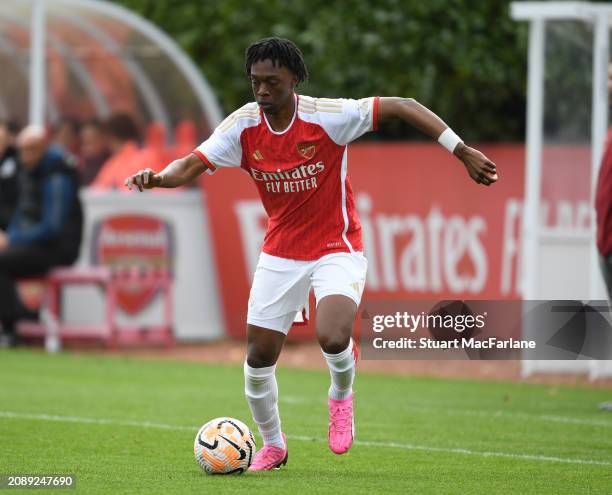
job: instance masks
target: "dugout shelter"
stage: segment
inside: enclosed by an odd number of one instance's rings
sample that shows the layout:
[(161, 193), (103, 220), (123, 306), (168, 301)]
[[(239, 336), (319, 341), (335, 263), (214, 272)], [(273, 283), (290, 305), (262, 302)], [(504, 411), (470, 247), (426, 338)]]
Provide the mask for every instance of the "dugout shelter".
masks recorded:
[[(0, 118), (16, 119), (20, 124), (31, 123), (52, 126), (64, 117), (84, 122), (95, 118), (101, 120), (116, 112), (130, 113), (144, 132), (143, 147), (163, 148), (159, 154), (165, 161), (188, 153), (221, 122), (223, 115), (215, 95), (201, 72), (176, 42), (152, 23), (120, 5), (100, 0), (1, 0), (0, 5), (0, 65), (3, 75), (0, 79)], [(111, 191), (98, 194), (86, 190), (81, 194), (85, 207), (86, 223), (78, 268), (117, 259), (117, 248), (124, 259), (135, 259), (153, 266), (169, 266), (174, 279), (174, 328), (177, 339), (217, 338), (224, 332), (215, 287), (215, 271), (212, 261), (200, 253), (210, 251), (205, 209), (200, 191), (192, 189), (171, 194), (142, 197)], [(96, 289), (67, 288), (63, 314), (77, 325), (89, 325), (104, 318), (104, 303)], [(158, 296), (134, 289), (120, 297), (121, 322), (143, 327), (160, 319), (163, 305)], [(135, 255), (134, 238), (144, 243)], [(126, 245), (116, 246), (116, 240), (126, 240)]]
[(153, 122), (161, 125), (168, 140), (173, 141), (174, 128), (182, 119), (195, 119), (201, 134), (206, 135), (222, 120), (222, 112), (213, 92), (197, 67), (172, 39), (153, 24), (120, 5), (98, 0), (3, 0), (0, 4), (0, 62), (4, 75), (0, 80), (0, 117), (10, 117), (36, 124), (52, 123), (66, 115), (84, 121), (95, 117), (103, 118), (115, 111), (123, 111), (141, 116), (144, 128)]

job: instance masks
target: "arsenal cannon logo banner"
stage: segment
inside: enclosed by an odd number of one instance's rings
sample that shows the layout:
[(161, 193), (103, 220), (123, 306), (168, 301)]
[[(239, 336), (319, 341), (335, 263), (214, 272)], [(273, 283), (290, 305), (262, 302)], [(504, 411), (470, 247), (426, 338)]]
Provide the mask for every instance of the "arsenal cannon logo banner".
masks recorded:
[[(170, 225), (160, 218), (152, 216), (139, 214), (123, 214), (108, 217), (96, 224), (94, 231), (92, 260), (94, 264), (108, 266), (115, 270), (166, 271), (171, 271), (172, 247), (172, 236)], [(143, 288), (140, 284), (135, 283), (126, 286), (120, 290), (117, 296), (118, 305), (128, 314), (137, 314), (149, 304), (155, 295), (156, 289), (152, 288)]]

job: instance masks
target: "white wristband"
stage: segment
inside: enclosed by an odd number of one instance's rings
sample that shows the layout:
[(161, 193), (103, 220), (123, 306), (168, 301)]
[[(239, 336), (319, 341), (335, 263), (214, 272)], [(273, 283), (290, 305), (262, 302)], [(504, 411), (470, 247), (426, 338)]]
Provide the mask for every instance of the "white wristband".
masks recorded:
[(438, 138), (438, 143), (444, 147), (451, 153), (453, 153), (455, 148), (458, 144), (463, 142), (459, 136), (450, 128), (446, 128), (440, 135)]

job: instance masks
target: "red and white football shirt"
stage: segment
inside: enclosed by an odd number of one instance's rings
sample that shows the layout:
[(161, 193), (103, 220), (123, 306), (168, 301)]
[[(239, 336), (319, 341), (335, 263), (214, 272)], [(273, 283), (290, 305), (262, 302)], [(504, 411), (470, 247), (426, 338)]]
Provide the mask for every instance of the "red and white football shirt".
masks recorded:
[(222, 167), (240, 167), (250, 174), (257, 187), (269, 220), (263, 247), (265, 254), (297, 260), (314, 260), (331, 253), (362, 251), (361, 228), (356, 210), (353, 192), (347, 176), (347, 144), (369, 131), (377, 129), (378, 96), (359, 100), (315, 98), (296, 94), (296, 112), (287, 129), (278, 133), (271, 128), (263, 112), (255, 102), (247, 104), (227, 117), (207, 140), (193, 151), (206, 164), (209, 174)]

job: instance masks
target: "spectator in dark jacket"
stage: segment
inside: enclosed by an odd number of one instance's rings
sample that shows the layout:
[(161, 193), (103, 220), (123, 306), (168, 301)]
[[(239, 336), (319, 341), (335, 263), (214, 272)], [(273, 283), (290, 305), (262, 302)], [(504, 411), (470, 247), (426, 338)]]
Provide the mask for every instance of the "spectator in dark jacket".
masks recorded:
[(72, 264), (78, 256), (82, 229), (82, 213), (78, 192), (78, 178), (76, 169), (68, 161), (65, 154), (58, 148), (49, 146), (44, 128), (36, 126), (28, 126), (18, 136), (17, 145), (21, 169), (19, 179), (20, 188), (18, 205), (6, 232), (0, 231), (0, 318), (5, 336), (9, 344), (15, 342), (15, 323), (29, 313), (20, 300), (15, 289), (15, 280), (22, 277), (43, 275), (52, 267)]
[(17, 202), (18, 186), (18, 167), (15, 147), (14, 143), (17, 127), (14, 123), (7, 121), (0, 121), (0, 230), (5, 230), (11, 218)]

